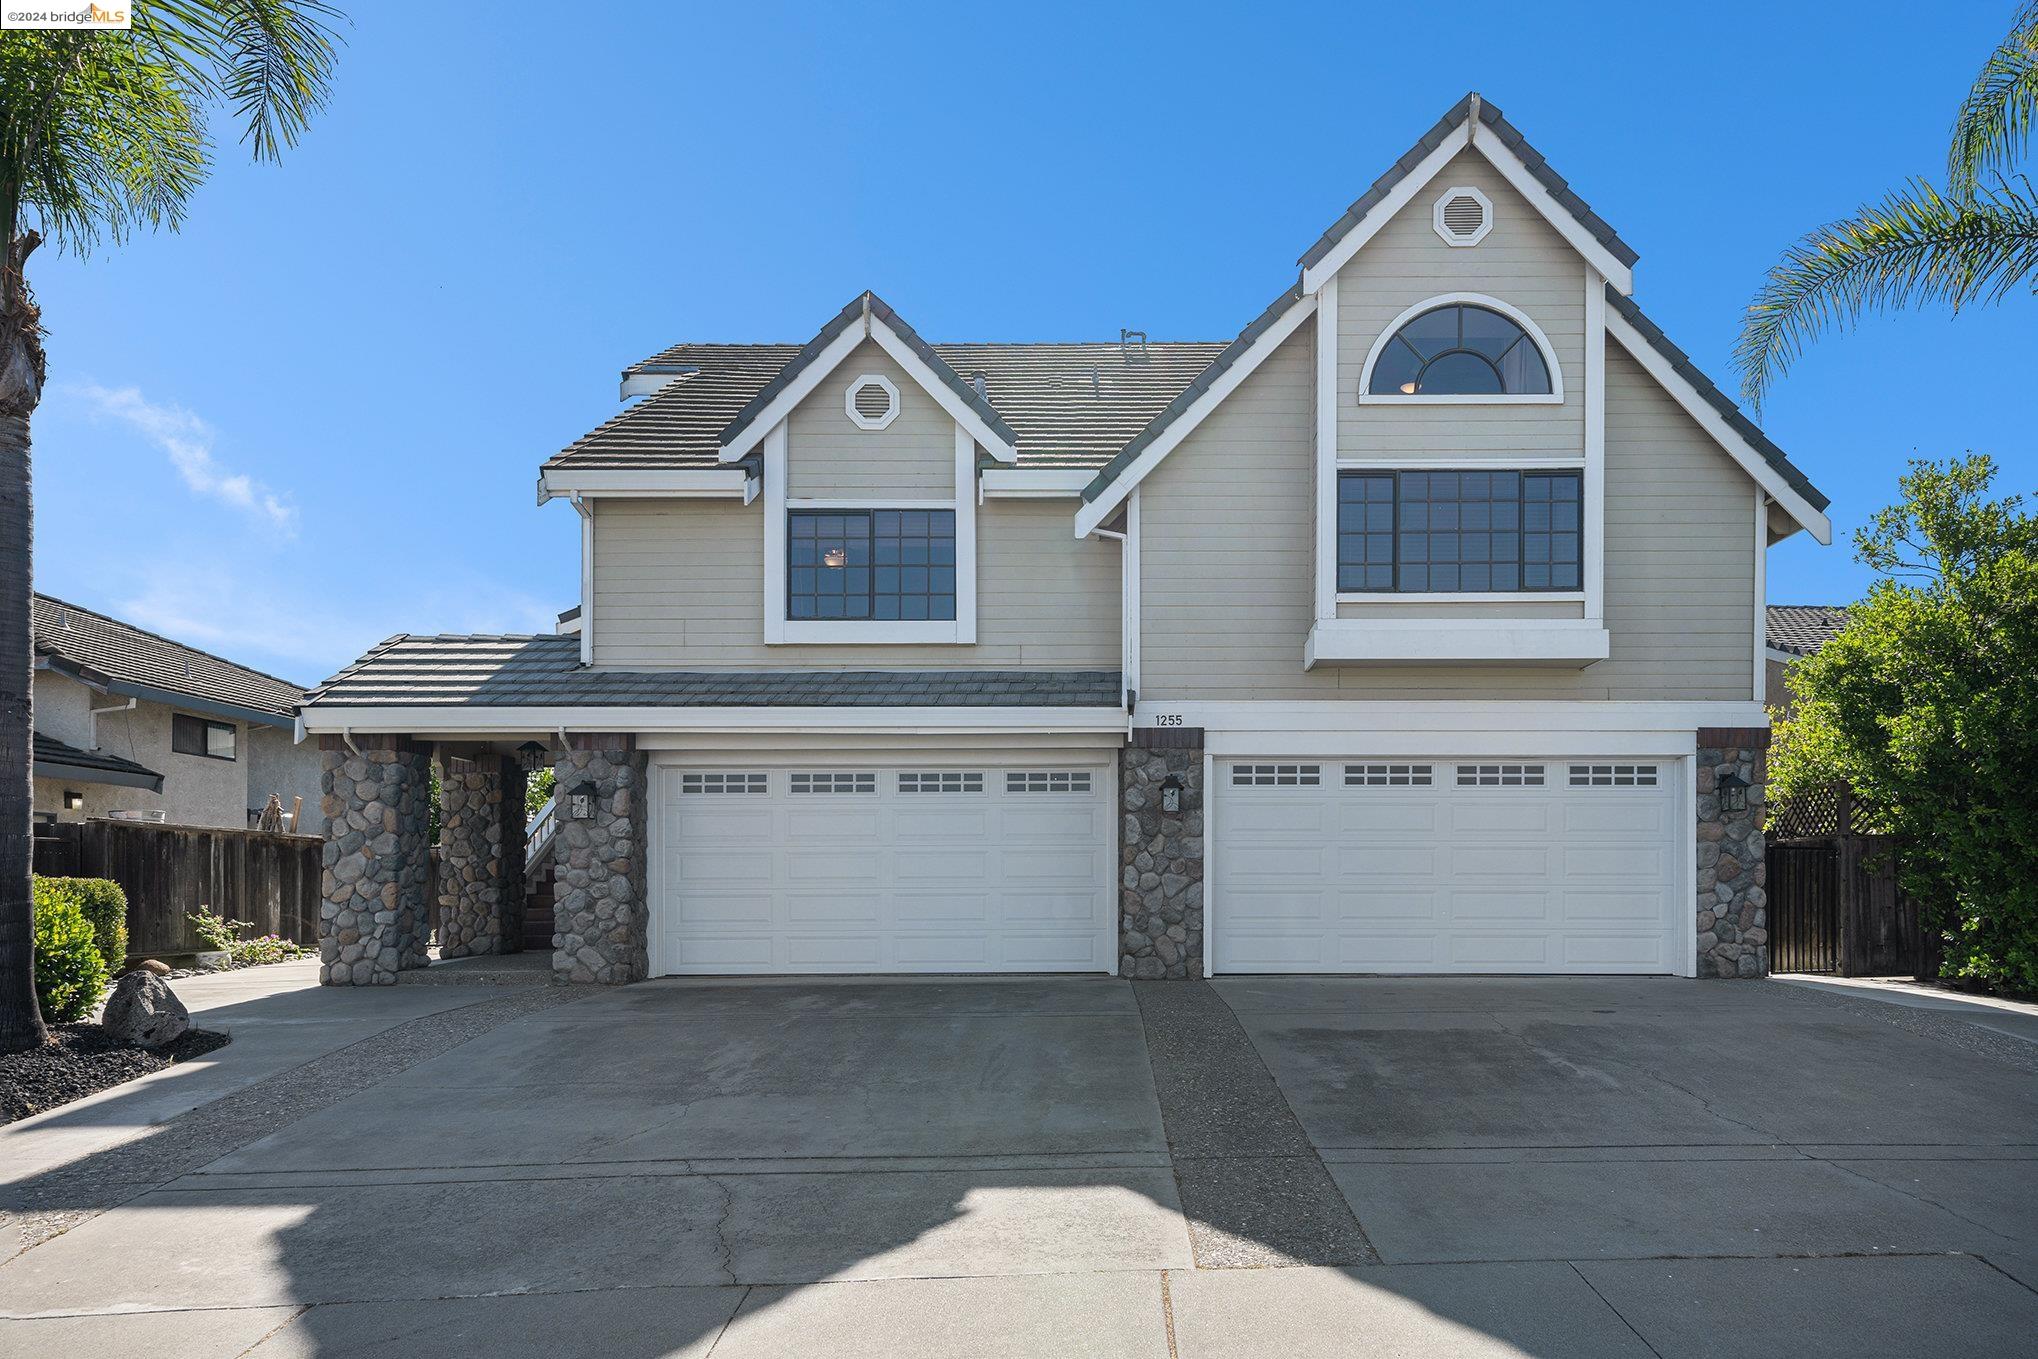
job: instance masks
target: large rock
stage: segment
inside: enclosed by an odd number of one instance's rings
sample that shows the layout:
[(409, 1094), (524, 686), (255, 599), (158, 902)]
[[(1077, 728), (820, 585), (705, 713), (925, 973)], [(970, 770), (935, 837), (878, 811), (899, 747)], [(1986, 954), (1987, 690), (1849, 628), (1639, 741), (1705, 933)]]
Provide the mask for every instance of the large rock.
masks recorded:
[(119, 1041), (158, 1048), (177, 1039), (191, 1028), (188, 1010), (164, 980), (147, 972), (133, 972), (123, 976), (116, 984), (106, 1004), (102, 1020), (103, 1027)]

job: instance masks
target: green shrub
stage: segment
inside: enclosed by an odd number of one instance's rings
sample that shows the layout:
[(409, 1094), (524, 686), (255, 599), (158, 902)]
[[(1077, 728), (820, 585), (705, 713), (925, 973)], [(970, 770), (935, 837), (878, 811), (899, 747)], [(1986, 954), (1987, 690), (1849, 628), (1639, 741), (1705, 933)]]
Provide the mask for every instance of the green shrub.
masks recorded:
[(93, 929), (95, 942), (109, 974), (117, 974), (125, 968), (128, 938), (126, 921), (127, 903), (123, 889), (111, 880), (96, 878), (36, 876), (33, 888), (38, 902), (51, 895), (68, 899), (78, 906)]
[(234, 941), (228, 948), (230, 965), (236, 967), (248, 967), (294, 960), (312, 955), (314, 950), (272, 934)]
[(105, 990), (109, 973), (94, 940), (93, 927), (75, 902), (60, 893), (38, 893), (34, 905), (34, 977), (38, 1001), (46, 1021), (66, 1022), (88, 1018)]
[(234, 944), (239, 940), (241, 931), (252, 927), (249, 922), (227, 919), (213, 913), (209, 905), (201, 904), (198, 911), (187, 916), (206, 951), (230, 952)]

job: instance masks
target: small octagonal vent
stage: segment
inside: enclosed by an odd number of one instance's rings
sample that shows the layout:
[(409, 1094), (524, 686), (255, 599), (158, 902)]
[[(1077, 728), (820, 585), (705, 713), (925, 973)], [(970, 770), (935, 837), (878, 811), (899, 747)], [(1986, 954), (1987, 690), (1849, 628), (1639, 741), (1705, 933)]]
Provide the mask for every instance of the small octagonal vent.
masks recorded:
[(883, 430), (898, 416), (899, 397), (896, 385), (880, 374), (866, 374), (854, 380), (845, 391), (845, 412), (856, 425), (867, 430)]
[(1435, 230), (1452, 247), (1467, 247), (1478, 244), (1492, 228), (1492, 204), (1480, 190), (1469, 185), (1450, 188), (1436, 201), (1433, 218)]

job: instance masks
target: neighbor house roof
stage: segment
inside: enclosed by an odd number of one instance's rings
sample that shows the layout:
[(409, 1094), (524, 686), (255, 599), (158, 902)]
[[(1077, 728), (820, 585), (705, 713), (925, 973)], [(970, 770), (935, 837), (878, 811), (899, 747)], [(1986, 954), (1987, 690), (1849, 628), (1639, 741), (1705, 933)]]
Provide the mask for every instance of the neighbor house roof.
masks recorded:
[(307, 707), (512, 707), (609, 706), (685, 707), (994, 706), (1119, 706), (1121, 677), (1117, 670), (632, 671), (582, 668), (576, 636), (541, 635), (395, 636), (318, 687), (307, 699)]
[(144, 788), (153, 792), (161, 792), (163, 775), (136, 762), (102, 751), (83, 750), (37, 731), (33, 735), (33, 772), (36, 777)]
[(1618, 260), (1632, 266), (1640, 256), (1620, 238), (1612, 226), (1599, 217), (1513, 125), (1504, 118), (1498, 108), (1475, 93), (1468, 93), (1358, 199), (1300, 258), (1299, 263), (1305, 271), (1326, 257), (1410, 174), (1477, 111), (1480, 126), (1488, 129), (1571, 216)]
[[(1111, 341), (1062, 343), (956, 342), (927, 346), (975, 392), (971, 380), (980, 373), (986, 381), (987, 403), (1016, 438), (1020, 467), (1094, 468), (1108, 461), (1227, 347), (1223, 342), (1153, 342), (1142, 345)], [(803, 351), (796, 343), (747, 345), (682, 343), (626, 370), (626, 375), (678, 369), (668, 384), (576, 441), (545, 464), (547, 469), (715, 469), (725, 433), (746, 408), (770, 402), (766, 390)]]
[(119, 696), (170, 704), (192, 711), (287, 727), (304, 692), (299, 686), (63, 600), (37, 594), (32, 605), (35, 654), (51, 668)]
[(1844, 627), (1848, 612), (1846, 606), (1786, 605), (1768, 607), (1766, 611), (1766, 634), (1768, 647), (1799, 656), (1811, 655)]

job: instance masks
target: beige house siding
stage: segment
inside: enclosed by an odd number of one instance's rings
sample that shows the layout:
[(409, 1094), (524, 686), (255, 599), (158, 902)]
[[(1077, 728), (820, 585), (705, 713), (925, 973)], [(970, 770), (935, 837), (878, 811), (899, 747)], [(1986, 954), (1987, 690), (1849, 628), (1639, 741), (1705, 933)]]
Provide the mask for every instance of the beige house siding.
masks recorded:
[[(1338, 275), (1338, 423), (1340, 456), (1422, 461), (1461, 456), (1583, 455), (1585, 263), (1570, 245), (1477, 152), (1465, 151), (1363, 246)], [(1429, 298), (1455, 293), (1484, 294), (1531, 316), (1551, 342), (1566, 398), (1563, 403), (1470, 406), (1359, 404), (1361, 377), (1369, 349), (1399, 314)], [(1493, 203), (1493, 229), (1476, 247), (1448, 246), (1433, 229), (1433, 205), (1449, 188), (1475, 186)]]
[[(793, 410), (787, 421), (787, 497), (794, 499), (952, 499), (955, 493), (955, 423), (952, 417), (874, 341), (866, 341)], [(844, 411), (848, 388), (870, 374), (882, 375), (898, 389), (899, 415), (883, 430), (865, 430), (854, 423)]]
[(978, 641), (975, 645), (837, 646), (763, 644), (763, 507), (730, 501), (602, 500), (595, 502), (593, 628), (595, 665), (618, 668), (979, 667), (1117, 668), (1121, 663), (1117, 544), (1073, 538), (1074, 501), (989, 501), (978, 509)]
[(1312, 615), (1313, 465), (1311, 419), (1312, 346), (1305, 332), (1288, 341), (1151, 474), (1141, 488), (1142, 700), (1357, 699), (1746, 700), (1752, 693), (1754, 485), (1624, 352), (1608, 349), (1605, 615), (1612, 638), (1612, 658), (1581, 669), (1485, 666), (1323, 666), (1304, 672), (1301, 658)]

